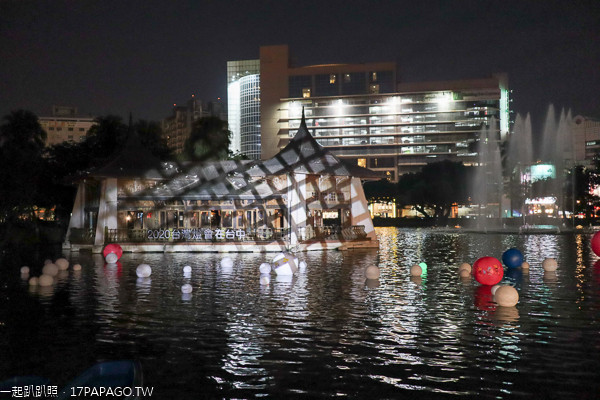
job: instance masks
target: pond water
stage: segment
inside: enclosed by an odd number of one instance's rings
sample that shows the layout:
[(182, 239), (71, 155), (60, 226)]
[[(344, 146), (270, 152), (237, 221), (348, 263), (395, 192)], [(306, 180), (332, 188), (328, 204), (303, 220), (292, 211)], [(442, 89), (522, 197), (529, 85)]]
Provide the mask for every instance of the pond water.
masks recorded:
[[(308, 264), (307, 271), (288, 280), (271, 279), (269, 285), (261, 284), (258, 265), (273, 258), (273, 254), (230, 254), (236, 264), (229, 272), (218, 265), (224, 254), (125, 254), (116, 268), (105, 266), (101, 256), (84, 253), (65, 254), (72, 264), (81, 263), (84, 270), (63, 272), (54, 288), (31, 290), (17, 272), (27, 261), (37, 276), (45, 257), (54, 258), (59, 254), (3, 254), (0, 293), (0, 381), (13, 376), (34, 374), (46, 377), (60, 387), (97, 361), (135, 359), (142, 363), (145, 386), (154, 387), (154, 398), (165, 399), (284, 397), (412, 398), (419, 399), (470, 397), (502, 399), (523, 398), (600, 398), (600, 266), (589, 245), (590, 235), (542, 235), (452, 234), (423, 229), (376, 228), (381, 242), (380, 250), (312, 252), (298, 254)], [(517, 307), (496, 307), (485, 288), (472, 280), (461, 280), (456, 273), (458, 265), (485, 256), (501, 257), (503, 250), (517, 246), (531, 265), (529, 273), (512, 276), (521, 297)], [(374, 263), (383, 269), (379, 283), (365, 282), (364, 269)], [(134, 269), (143, 262), (153, 266), (150, 280), (138, 280)], [(540, 263), (547, 257), (557, 258), (560, 267), (556, 273), (544, 273)], [(410, 277), (410, 265), (420, 262), (429, 264), (426, 277)], [(189, 298), (181, 293), (181, 285), (190, 282), (194, 291)], [(184, 278), (182, 270), (187, 264), (193, 268), (191, 278)]]

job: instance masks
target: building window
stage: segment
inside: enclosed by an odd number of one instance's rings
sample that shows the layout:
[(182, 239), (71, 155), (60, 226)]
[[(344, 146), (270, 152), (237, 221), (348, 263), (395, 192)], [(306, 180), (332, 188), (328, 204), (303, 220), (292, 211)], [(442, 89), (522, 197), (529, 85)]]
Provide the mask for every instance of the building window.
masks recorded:
[(311, 96), (311, 89), (309, 88), (303, 88), (302, 91), (302, 97), (305, 98), (310, 98)]
[(371, 75), (371, 81), (373, 82), (377, 82), (377, 72), (372, 72)]
[(348, 83), (351, 82), (351, 74), (347, 73), (345, 74), (344, 75), (344, 82)]
[(377, 84), (370, 84), (369, 87), (370, 94), (378, 94), (379, 92), (379, 85)]
[(69, 126), (68, 131), (73, 131), (74, 130), (71, 126), (70, 128)]
[(330, 74), (329, 77), (329, 83), (331, 84), (335, 84), (336, 82), (336, 74)]
[(62, 131), (62, 128), (61, 127), (57, 127), (56, 130), (58, 131)]
[(54, 127), (49, 127), (50, 132), (51, 131), (54, 131)]
[(366, 158), (361, 158), (357, 159), (357, 165), (361, 167), (366, 168), (367, 163), (366, 162)]
[(86, 129), (83, 128), (79, 128), (79, 131), (82, 132)]

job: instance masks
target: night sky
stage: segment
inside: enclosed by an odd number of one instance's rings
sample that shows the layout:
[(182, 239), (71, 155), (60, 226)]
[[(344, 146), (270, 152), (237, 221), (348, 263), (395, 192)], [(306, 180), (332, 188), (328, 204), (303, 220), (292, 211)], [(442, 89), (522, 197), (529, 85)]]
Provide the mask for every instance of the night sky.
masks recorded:
[(600, 117), (600, 1), (376, 1), (151, 1), (147, 0), (47, 1), (0, 0), (0, 116), (23, 107), (41, 116), (50, 115), (52, 105), (73, 105), (84, 115), (133, 114), (136, 119), (160, 120), (170, 114), (173, 103), (184, 103), (192, 94), (207, 100), (226, 97), (226, 61), (258, 58), (260, 45), (288, 44), (296, 65), (350, 62), (397, 61), (401, 81), (439, 80), (486, 77), (495, 72), (507, 72), (513, 92), (512, 109), (517, 113), (532, 113), (534, 130), (539, 129), (549, 104), (572, 109), (573, 114)]

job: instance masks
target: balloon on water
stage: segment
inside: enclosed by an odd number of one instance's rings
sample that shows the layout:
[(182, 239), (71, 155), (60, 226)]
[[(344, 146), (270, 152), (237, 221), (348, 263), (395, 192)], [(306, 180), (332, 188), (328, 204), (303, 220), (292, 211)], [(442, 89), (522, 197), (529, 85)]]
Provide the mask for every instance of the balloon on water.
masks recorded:
[(140, 264), (136, 269), (136, 275), (140, 278), (146, 278), (150, 276), (152, 272), (150, 265), (146, 264)]
[(600, 256), (600, 231), (597, 231), (593, 236), (591, 240), (591, 247), (593, 252), (598, 256)]
[(515, 248), (511, 248), (507, 250), (502, 254), (502, 262), (509, 268), (516, 268), (520, 267), (523, 263), (523, 256), (521, 252)]
[(498, 283), (502, 280), (504, 273), (502, 266), (499, 260), (493, 257), (482, 257), (477, 260), (473, 265), (473, 274), (475, 278), (480, 284), (492, 286)]

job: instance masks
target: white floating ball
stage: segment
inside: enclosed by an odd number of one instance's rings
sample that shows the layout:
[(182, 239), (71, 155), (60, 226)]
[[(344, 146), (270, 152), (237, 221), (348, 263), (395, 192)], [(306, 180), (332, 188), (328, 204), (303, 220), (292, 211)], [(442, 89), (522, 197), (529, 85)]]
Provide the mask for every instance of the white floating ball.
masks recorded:
[(34, 277), (30, 278), (28, 282), (30, 286), (37, 286), (39, 283), (39, 279), (37, 277)]
[(497, 284), (493, 286), (492, 285), (491, 291), (492, 295), (495, 295), (496, 291), (503, 285)]
[(53, 276), (43, 274), (39, 277), (38, 281), (39, 285), (43, 287), (45, 287), (53, 285), (54, 281), (54, 280)]
[(459, 273), (463, 270), (467, 270), (469, 274), (470, 272), (471, 274), (472, 269), (471, 265), (467, 263), (462, 263), (459, 267), (458, 269)]
[(305, 261), (300, 261), (298, 264), (299, 271), (301, 272), (305, 272), (307, 267), (307, 265)]
[(141, 278), (146, 278), (150, 276), (152, 272), (152, 271), (151, 267), (147, 264), (140, 264), (136, 269), (136, 275)]
[(556, 271), (558, 267), (557, 261), (555, 259), (551, 258), (546, 258), (542, 263), (543, 270), (549, 272)]
[(422, 268), (420, 265), (416, 264), (412, 266), (411, 267), (410, 272), (411, 276), (421, 276), (422, 274)]
[(261, 263), (259, 267), (259, 270), (261, 274), (267, 274), (271, 273), (271, 265), (268, 263)]
[(191, 266), (184, 266), (183, 269), (183, 273), (186, 274), (191, 274), (192, 270)]
[(279, 259), (274, 263), (273, 268), (277, 275), (293, 275), (299, 269), (294, 260), (294, 256), (290, 254), (284, 254), (284, 257)]
[(275, 255), (272, 261), (272, 264), (274, 264), (278, 261), (286, 257), (284, 253), (277, 253), (279, 254)]
[(58, 273), (59, 269), (57, 265), (53, 263), (47, 263), (49, 264), (45, 264), (42, 270), (42, 274), (48, 275), (52, 277), (56, 276)]
[(225, 257), (221, 260), (220, 264), (222, 268), (224, 268), (229, 269), (233, 267), (234, 263), (234, 261), (229, 257)]
[(499, 306), (507, 307), (511, 307), (516, 305), (519, 300), (519, 296), (517, 290), (513, 287), (509, 285), (503, 285), (498, 288), (495, 293), (494, 298), (496, 302)]
[(65, 258), (59, 258), (53, 263), (58, 266), (59, 270), (63, 271), (68, 269), (69, 265), (69, 261)]
[(369, 265), (365, 270), (365, 277), (368, 279), (378, 279), (380, 276), (380, 268), (374, 265)]
[(183, 284), (181, 288), (182, 293), (191, 293), (193, 289), (192, 285), (190, 284)]
[(190, 301), (192, 297), (192, 294), (190, 293), (182, 293), (182, 301)]
[(80, 264), (74, 264), (73, 266), (73, 270), (76, 271), (81, 271), (82, 267)]
[(30, 272), (30, 268), (27, 266), (23, 266), (22, 268), (21, 266), (20, 273), (23, 274), (29, 274)]
[(260, 284), (263, 285), (267, 285), (269, 284), (271, 279), (269, 274), (261, 274), (260, 279)]
[(107, 254), (105, 258), (106, 263), (111, 264), (116, 264), (119, 258), (118, 257), (114, 252), (111, 252)]

